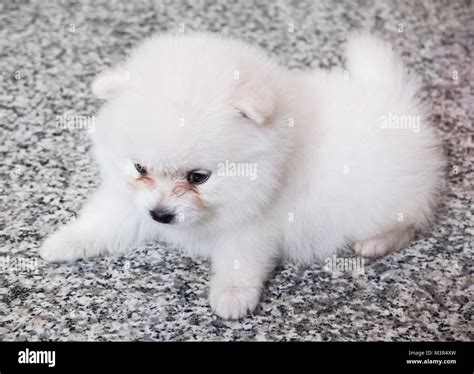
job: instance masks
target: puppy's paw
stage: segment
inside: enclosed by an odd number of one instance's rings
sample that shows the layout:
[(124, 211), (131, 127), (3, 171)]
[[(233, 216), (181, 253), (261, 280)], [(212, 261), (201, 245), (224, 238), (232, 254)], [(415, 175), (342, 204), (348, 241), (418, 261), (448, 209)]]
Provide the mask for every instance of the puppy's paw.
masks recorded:
[(214, 280), (211, 285), (210, 294), (210, 305), (214, 312), (223, 319), (238, 319), (245, 316), (256, 308), (260, 298), (261, 288), (259, 287), (234, 284), (230, 284), (224, 281), (219, 284), (217, 280)]
[(65, 227), (46, 239), (39, 251), (41, 257), (48, 262), (68, 262), (92, 256), (98, 254), (99, 251), (96, 250), (87, 239), (87, 235), (82, 235), (70, 227)]
[(387, 232), (383, 235), (372, 238), (372, 239), (356, 241), (354, 248), (356, 253), (360, 256), (374, 258), (383, 256), (389, 253), (397, 251), (407, 246), (414, 237), (415, 233), (415, 229), (412, 227), (406, 227), (406, 228), (394, 230)]
[(390, 252), (390, 248), (387, 245), (387, 241), (382, 238), (373, 238), (375, 239), (364, 240), (356, 242), (354, 247), (356, 254), (363, 257), (374, 258), (380, 257)]

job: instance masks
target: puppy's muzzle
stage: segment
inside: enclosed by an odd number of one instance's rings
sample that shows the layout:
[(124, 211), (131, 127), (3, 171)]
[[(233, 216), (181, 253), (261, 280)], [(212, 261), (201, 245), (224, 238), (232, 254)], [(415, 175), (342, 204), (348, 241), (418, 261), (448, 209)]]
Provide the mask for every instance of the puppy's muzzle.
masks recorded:
[(154, 220), (161, 223), (168, 224), (172, 223), (173, 222), (175, 218), (175, 214), (174, 213), (164, 209), (160, 208), (156, 208), (152, 210), (150, 210), (150, 214), (153, 220)]

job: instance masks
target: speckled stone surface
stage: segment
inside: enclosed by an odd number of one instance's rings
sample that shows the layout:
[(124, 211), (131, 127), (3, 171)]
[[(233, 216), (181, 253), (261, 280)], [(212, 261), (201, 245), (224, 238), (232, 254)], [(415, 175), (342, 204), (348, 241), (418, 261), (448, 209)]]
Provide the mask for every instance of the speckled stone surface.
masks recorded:
[[(379, 340), (473, 340), (473, 137), (472, 43), (474, 39), (473, 8), (470, 1), (419, 1), (415, 7), (412, 1), (290, 1), (263, 2), (237, 1), (58, 1), (0, 0), (0, 88), (1, 164), (0, 340)], [(238, 321), (226, 322), (213, 315), (207, 303), (209, 262), (183, 256), (174, 249), (151, 243), (123, 256), (59, 265), (46, 264), (37, 256), (37, 247), (57, 226), (73, 218), (97, 183), (97, 169), (91, 159), (88, 135), (86, 128), (62, 129), (56, 125), (58, 115), (93, 116), (100, 102), (91, 96), (89, 85), (95, 74), (119, 60), (137, 42), (152, 32), (182, 29), (186, 31), (205, 30), (231, 35), (259, 44), (283, 64), (296, 69), (315, 67), (329, 68), (341, 64), (342, 44), (351, 30), (369, 29), (389, 40), (399, 49), (405, 62), (423, 79), (423, 98), (432, 102), (432, 120), (443, 140), (449, 160), (447, 189), (437, 224), (404, 251), (366, 264), (364, 275), (327, 272), (320, 263), (304, 268), (288, 264), (277, 269), (255, 314)]]

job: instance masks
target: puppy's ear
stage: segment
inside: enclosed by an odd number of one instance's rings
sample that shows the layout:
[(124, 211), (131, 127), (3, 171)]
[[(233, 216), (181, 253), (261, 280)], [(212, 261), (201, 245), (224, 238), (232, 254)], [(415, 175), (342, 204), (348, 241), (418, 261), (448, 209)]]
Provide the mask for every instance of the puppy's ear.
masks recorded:
[(129, 79), (130, 79), (128, 71), (120, 67), (108, 70), (107, 70), (99, 74), (94, 80), (91, 87), (94, 94), (97, 97), (101, 99), (109, 99), (117, 95), (125, 89), (128, 84)]
[(261, 126), (273, 113), (275, 104), (275, 99), (274, 94), (269, 87), (263, 84), (259, 84), (250, 82), (246, 82), (238, 85), (234, 94), (232, 101), (233, 107), (239, 111), (243, 116), (252, 120)]

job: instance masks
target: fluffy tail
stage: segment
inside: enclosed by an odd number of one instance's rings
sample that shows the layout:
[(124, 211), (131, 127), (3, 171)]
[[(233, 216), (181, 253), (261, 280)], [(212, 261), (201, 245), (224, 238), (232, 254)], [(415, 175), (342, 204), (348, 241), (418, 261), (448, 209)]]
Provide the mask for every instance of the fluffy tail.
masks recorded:
[(346, 50), (347, 62), (346, 61), (347, 68), (351, 76), (357, 80), (366, 82), (373, 86), (388, 86), (392, 89), (402, 88), (406, 95), (410, 90), (414, 93), (417, 89), (417, 80), (410, 76), (404, 67), (401, 60), (393, 50), (389, 44), (380, 39), (368, 34), (358, 34), (349, 38)]

